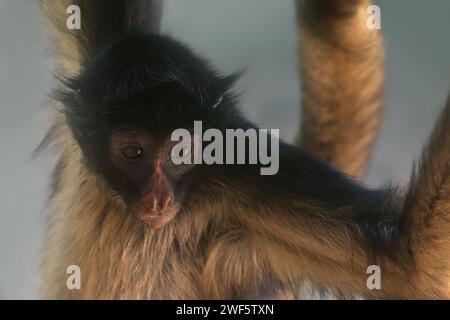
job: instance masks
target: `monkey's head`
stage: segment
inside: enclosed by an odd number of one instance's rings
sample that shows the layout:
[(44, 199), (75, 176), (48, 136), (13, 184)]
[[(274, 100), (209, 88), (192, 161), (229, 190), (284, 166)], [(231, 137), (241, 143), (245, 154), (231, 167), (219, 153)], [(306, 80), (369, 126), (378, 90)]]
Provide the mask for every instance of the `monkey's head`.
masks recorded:
[(171, 154), (176, 143), (171, 140), (172, 131), (182, 128), (192, 132), (194, 121), (202, 121), (204, 127), (223, 128), (236, 113), (232, 96), (228, 92), (236, 79), (236, 75), (225, 77), (221, 76), (185, 46), (167, 37), (154, 35), (134, 35), (111, 43), (94, 54), (92, 59), (85, 62), (81, 75), (75, 79), (67, 81), (67, 88), (61, 95), (64, 106), (64, 111), (73, 134), (80, 146), (89, 168), (105, 182), (115, 194), (119, 194), (129, 211), (154, 228), (158, 228), (171, 221), (182, 208), (201, 168), (192, 164), (173, 164)]

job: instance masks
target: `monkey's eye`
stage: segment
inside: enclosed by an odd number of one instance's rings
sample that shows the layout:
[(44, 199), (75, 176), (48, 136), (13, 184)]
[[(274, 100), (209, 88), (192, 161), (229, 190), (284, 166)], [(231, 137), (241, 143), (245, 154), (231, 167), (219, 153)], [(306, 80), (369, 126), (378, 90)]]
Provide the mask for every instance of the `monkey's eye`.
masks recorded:
[(132, 161), (137, 160), (138, 160), (144, 157), (144, 151), (142, 147), (136, 146), (132, 145), (134, 146), (127, 146), (121, 149), (121, 153), (124, 159)]

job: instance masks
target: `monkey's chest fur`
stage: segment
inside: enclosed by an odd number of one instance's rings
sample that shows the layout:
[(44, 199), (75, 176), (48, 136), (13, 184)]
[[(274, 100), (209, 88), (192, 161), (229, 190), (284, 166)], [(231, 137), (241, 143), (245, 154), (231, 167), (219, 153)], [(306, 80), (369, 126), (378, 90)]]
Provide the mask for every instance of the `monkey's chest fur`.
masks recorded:
[[(235, 266), (226, 265), (230, 257), (228, 248), (239, 254), (236, 241), (237, 234), (216, 234), (208, 228), (207, 221), (201, 217), (193, 221), (188, 217), (181, 217), (162, 229), (152, 230), (116, 206), (101, 188), (96, 179), (82, 164), (78, 155), (70, 158), (61, 157), (55, 177), (55, 183), (58, 187), (51, 200), (51, 214), (44, 255), (44, 297), (52, 299), (195, 299), (205, 298), (204, 283), (221, 277), (220, 268), (235, 268), (231, 279), (221, 279), (226, 285), (237, 288), (228, 288), (231, 294), (241, 298), (293, 298), (292, 294), (282, 290), (277, 280), (263, 274), (249, 276), (251, 283), (247, 283), (245, 271), (239, 269), (245, 266), (245, 258), (235, 257)], [(73, 265), (80, 266), (81, 275), (81, 290), (71, 290), (67, 288), (67, 267)], [(301, 294), (305, 297), (316, 297), (310, 293), (317, 288), (305, 281)], [(215, 274), (204, 277), (211, 264), (215, 264)], [(218, 240), (225, 248), (223, 252), (219, 248), (211, 249)], [(239, 246), (245, 246), (245, 242), (239, 242)], [(220, 288), (215, 294), (220, 296)], [(256, 287), (254, 281), (258, 281)]]

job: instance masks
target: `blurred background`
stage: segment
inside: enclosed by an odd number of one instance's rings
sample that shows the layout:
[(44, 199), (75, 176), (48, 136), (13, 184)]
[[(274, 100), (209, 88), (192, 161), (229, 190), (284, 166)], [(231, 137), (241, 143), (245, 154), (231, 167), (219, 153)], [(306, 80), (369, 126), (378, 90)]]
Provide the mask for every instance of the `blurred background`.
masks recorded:
[[(48, 92), (53, 82), (49, 52), (40, 23), (37, 0), (0, 0), (0, 299), (32, 299), (38, 297), (39, 279), (39, 252), (43, 233), (46, 191), (52, 164), (50, 155), (32, 159), (32, 152), (39, 142), (48, 124), (44, 112)], [(266, 128), (280, 128), (281, 137), (291, 142), (295, 135), (300, 117), (298, 107), (300, 98), (296, 52), (297, 47), (293, 0), (165, 0), (165, 11), (163, 19), (164, 31), (182, 39), (211, 60), (220, 71), (231, 72), (245, 68), (247, 72), (240, 85), (244, 92), (243, 109), (253, 121)], [(379, 138), (366, 182), (373, 187), (389, 182), (404, 185), (407, 181), (413, 161), (420, 153), (421, 148), (445, 102), (450, 86), (450, 2), (446, 0), (386, 0), (377, 2), (381, 9), (387, 54), (387, 108), (381, 134)]]

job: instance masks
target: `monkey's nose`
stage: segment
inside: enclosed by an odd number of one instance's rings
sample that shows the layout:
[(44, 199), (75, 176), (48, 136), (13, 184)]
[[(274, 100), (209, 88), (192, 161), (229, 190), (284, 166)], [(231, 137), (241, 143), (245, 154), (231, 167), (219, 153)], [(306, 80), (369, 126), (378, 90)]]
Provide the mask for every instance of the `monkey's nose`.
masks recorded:
[(165, 211), (170, 205), (173, 199), (172, 195), (157, 196), (151, 195), (147, 196), (144, 200), (145, 202), (145, 206), (147, 210), (149, 215), (153, 216), (162, 215)]

